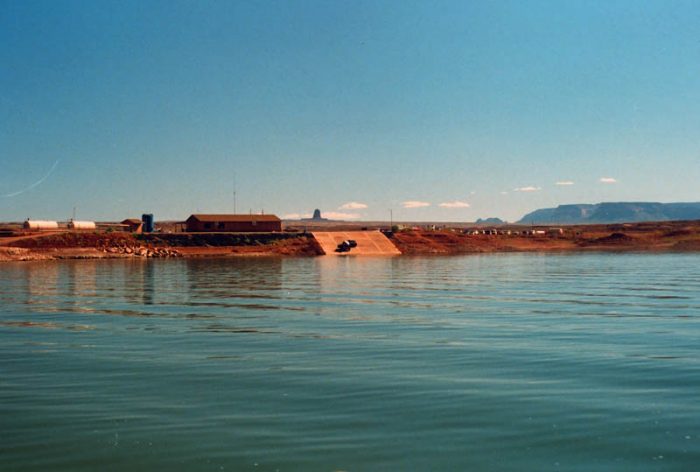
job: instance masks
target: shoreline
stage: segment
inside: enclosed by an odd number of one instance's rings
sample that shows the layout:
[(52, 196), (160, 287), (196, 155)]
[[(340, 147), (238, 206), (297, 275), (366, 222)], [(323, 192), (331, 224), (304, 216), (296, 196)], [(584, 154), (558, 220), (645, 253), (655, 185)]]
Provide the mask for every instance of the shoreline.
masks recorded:
[[(486, 251), (430, 252), (418, 252), (396, 255), (374, 255), (364, 256), (344, 255), (340, 257), (446, 257), (477, 255), (529, 254), (570, 254), (605, 253), (618, 254), (622, 253), (639, 254), (669, 254), (700, 253), (700, 249), (672, 248), (616, 248), (592, 247), (591, 248), (563, 249), (500, 250)], [(47, 251), (19, 251), (15, 248), (0, 248), (0, 263), (75, 260), (110, 260), (121, 259), (125, 260), (166, 259), (165, 257), (148, 258), (131, 254), (107, 254), (95, 249), (58, 249)], [(233, 258), (291, 258), (324, 257), (320, 255), (284, 255), (270, 251), (244, 252), (225, 252), (221, 251), (211, 252), (193, 252), (186, 255), (167, 257), (169, 259), (210, 259)]]
[[(67, 260), (104, 260), (123, 259), (127, 260), (148, 259), (177, 259), (266, 258), (324, 257), (320, 254), (285, 254), (271, 250), (244, 250), (240, 247), (230, 247), (208, 248), (204, 247), (198, 248), (170, 247), (171, 255), (146, 256), (133, 253), (111, 253), (95, 248), (65, 248), (33, 249), (10, 247), (0, 247), (0, 263), (9, 262), (56, 261)], [(578, 247), (544, 247), (523, 249), (506, 248), (483, 250), (453, 250), (449, 251), (433, 250), (404, 252), (399, 255), (361, 255), (346, 254), (340, 257), (445, 257), (475, 255), (498, 255), (520, 253), (537, 254), (566, 254), (607, 253), (634, 253), (643, 254), (666, 253), (700, 253), (700, 244), (696, 247), (666, 247), (648, 246), (610, 247), (600, 246)]]
[[(281, 233), (159, 233), (139, 234), (119, 232), (99, 232), (59, 231), (46, 233), (20, 233), (7, 237), (0, 237), (0, 262), (79, 259), (252, 257), (317, 257), (325, 254), (322, 246), (312, 233), (285, 232)], [(422, 229), (408, 229), (386, 234), (387, 240), (404, 256), (439, 256), (525, 252), (532, 253), (579, 253), (596, 252), (679, 253), (700, 252), (700, 221), (669, 222), (576, 226), (549, 229), (535, 234), (507, 226), (476, 234), (453, 228), (432, 230)], [(368, 257), (351, 251), (341, 256)]]

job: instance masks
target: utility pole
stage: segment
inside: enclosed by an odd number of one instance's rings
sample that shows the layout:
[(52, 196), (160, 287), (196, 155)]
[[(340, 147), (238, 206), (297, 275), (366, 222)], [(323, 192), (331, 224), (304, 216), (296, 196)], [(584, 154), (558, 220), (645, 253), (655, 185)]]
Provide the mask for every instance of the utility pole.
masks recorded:
[(390, 230), (392, 230), (393, 226), (393, 209), (389, 209), (390, 215)]
[(237, 214), (237, 199), (236, 179), (236, 175), (234, 171), (233, 180), (233, 198), (234, 210), (234, 214)]

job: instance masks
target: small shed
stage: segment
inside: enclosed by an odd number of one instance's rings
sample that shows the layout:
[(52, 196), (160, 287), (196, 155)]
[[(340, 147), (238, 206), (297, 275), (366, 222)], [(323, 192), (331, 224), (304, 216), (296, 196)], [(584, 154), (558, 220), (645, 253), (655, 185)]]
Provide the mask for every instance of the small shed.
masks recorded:
[(95, 222), (89, 221), (80, 221), (70, 220), (67, 225), (69, 229), (78, 230), (90, 230), (94, 231), (97, 227)]
[(225, 214), (192, 214), (186, 221), (186, 226), (187, 232), (281, 232), (281, 219), (274, 215), (263, 215), (251, 214), (247, 215)]
[(126, 231), (134, 233), (143, 233), (143, 224), (142, 220), (135, 218), (129, 218), (122, 221), (120, 221)]
[(23, 227), (24, 229), (33, 230), (54, 230), (59, 229), (58, 222), (54, 221), (42, 220), (29, 220), (29, 219), (24, 222)]

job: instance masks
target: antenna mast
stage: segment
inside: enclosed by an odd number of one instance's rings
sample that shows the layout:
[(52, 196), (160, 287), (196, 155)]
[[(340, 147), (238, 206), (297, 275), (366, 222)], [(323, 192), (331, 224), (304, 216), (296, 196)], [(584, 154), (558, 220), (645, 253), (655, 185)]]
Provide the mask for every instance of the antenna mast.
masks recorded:
[(234, 214), (237, 214), (237, 201), (236, 178), (236, 174), (234, 171), (233, 180), (233, 198), (234, 210)]

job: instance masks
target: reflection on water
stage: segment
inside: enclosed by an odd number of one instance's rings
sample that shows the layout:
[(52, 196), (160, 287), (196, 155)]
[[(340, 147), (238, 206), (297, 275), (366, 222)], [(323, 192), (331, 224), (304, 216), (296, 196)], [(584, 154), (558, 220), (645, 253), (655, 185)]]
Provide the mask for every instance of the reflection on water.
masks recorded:
[(215, 300), (233, 298), (275, 298), (282, 287), (282, 269), (283, 259), (277, 258), (239, 258), (232, 264), (226, 259), (219, 259), (209, 260), (195, 259), (185, 260), (188, 279), (188, 292), (198, 299)]
[(446, 258), (259, 258), (81, 261), (0, 265), (0, 434), (0, 456), (7, 470), (222, 470), (693, 470), (700, 459), (700, 347), (700, 276), (697, 255), (561, 255), (517, 254)]

